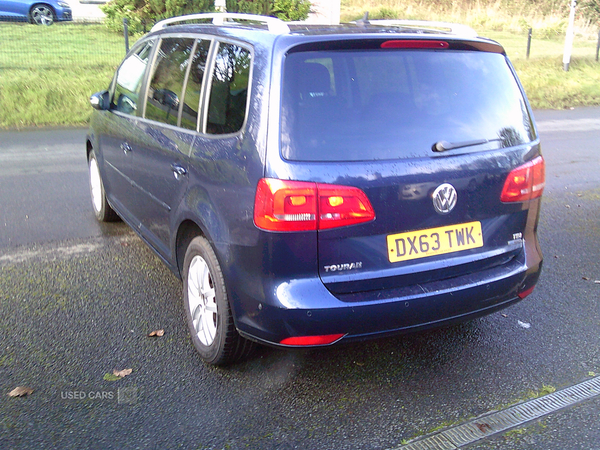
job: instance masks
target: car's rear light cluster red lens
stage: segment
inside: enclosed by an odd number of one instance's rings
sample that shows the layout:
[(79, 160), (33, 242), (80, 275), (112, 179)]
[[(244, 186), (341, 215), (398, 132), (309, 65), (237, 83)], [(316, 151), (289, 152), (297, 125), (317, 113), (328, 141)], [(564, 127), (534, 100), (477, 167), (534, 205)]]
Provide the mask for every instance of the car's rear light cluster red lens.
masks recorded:
[(506, 180), (502, 191), (501, 198), (501, 202), (521, 202), (530, 200), (541, 196), (545, 185), (545, 163), (542, 156), (539, 156), (523, 165), (518, 167), (510, 172)]
[(283, 345), (296, 346), (307, 346), (326, 345), (331, 344), (337, 341), (342, 338), (345, 334), (331, 334), (333, 335), (307, 336), (290, 337), (283, 340), (279, 343)]
[(386, 49), (445, 49), (449, 47), (449, 43), (445, 41), (433, 40), (389, 40), (381, 43), (381, 48)]
[(359, 189), (354, 187), (307, 182), (291, 181), (267, 178), (263, 178), (258, 182), (254, 210), (254, 221), (257, 227), (270, 231), (306, 231), (333, 228), (357, 224), (374, 220), (375, 216), (374, 210), (365, 193)]

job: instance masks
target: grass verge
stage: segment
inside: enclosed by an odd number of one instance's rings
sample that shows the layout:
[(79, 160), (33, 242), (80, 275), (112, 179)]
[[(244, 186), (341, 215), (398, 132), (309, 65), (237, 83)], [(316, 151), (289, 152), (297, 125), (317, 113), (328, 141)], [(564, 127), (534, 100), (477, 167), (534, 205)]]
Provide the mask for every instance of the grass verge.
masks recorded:
[(86, 125), (91, 112), (88, 99), (91, 93), (104, 89), (108, 86), (115, 69), (125, 54), (124, 37), (107, 30), (102, 24), (82, 24), (78, 23), (58, 24), (49, 27), (35, 26), (23, 23), (0, 23), (2, 38), (0, 56), (0, 128), (16, 129), (35, 126)]
[(517, 72), (527, 94), (530, 102), (535, 109), (561, 109), (580, 106), (600, 105), (600, 63), (595, 61), (595, 55), (597, 41), (580, 36), (574, 44), (571, 62), (568, 73), (563, 70), (562, 56), (564, 48), (564, 40), (556, 38), (543, 39), (534, 37), (531, 45), (530, 58), (526, 59), (527, 35), (507, 32), (500, 32), (477, 30), (481, 35), (495, 40), (503, 45)]

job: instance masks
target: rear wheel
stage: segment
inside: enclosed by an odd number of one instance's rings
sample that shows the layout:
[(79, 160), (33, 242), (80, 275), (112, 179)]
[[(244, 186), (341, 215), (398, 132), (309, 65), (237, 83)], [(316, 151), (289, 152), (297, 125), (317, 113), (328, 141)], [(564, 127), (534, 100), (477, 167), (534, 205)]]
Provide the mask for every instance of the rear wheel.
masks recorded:
[(89, 156), (89, 181), (92, 204), (96, 219), (102, 222), (109, 222), (119, 220), (118, 216), (108, 203), (105, 192), (95, 153), (92, 151)]
[(34, 5), (30, 11), (30, 22), (34, 24), (42, 25), (46, 25), (48, 26), (54, 24), (55, 17), (53, 9), (48, 5), (38, 4)]
[(190, 242), (185, 255), (183, 271), (183, 286), (184, 302), (187, 321), (193, 343), (203, 360), (210, 364), (222, 365), (234, 362), (245, 357), (252, 351), (253, 343), (241, 337), (236, 330), (228, 300), (227, 292), (222, 272), (214, 251), (206, 239), (200, 236), (195, 238)]

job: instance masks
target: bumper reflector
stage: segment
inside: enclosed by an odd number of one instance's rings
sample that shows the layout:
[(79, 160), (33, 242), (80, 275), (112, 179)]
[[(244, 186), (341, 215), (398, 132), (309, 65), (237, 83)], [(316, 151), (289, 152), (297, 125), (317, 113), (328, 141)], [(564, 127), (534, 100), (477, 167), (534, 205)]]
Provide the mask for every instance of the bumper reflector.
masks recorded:
[(519, 298), (523, 299), (529, 295), (533, 292), (535, 286), (532, 286), (532, 287), (528, 289), (517, 294)]
[(283, 345), (294, 346), (311, 346), (326, 345), (331, 344), (337, 341), (342, 338), (346, 334), (331, 334), (333, 335), (310, 336), (306, 336), (290, 337), (283, 340), (279, 343)]

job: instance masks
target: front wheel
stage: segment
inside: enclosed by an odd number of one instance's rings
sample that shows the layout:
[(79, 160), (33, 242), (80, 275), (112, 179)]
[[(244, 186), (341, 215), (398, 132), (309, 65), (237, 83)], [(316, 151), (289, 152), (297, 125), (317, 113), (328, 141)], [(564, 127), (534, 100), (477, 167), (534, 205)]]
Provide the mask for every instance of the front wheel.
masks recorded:
[(38, 4), (33, 7), (30, 12), (30, 22), (34, 24), (40, 25), (44, 25), (48, 26), (54, 24), (54, 12), (52, 8), (48, 5)]
[(105, 192), (98, 164), (95, 153), (92, 151), (89, 156), (89, 181), (92, 204), (96, 219), (102, 222), (110, 222), (118, 220), (118, 216), (108, 203)]
[(184, 302), (187, 321), (193, 343), (203, 360), (210, 364), (221, 365), (232, 363), (245, 357), (252, 351), (253, 344), (239, 335), (235, 327), (229, 303), (223, 275), (214, 251), (206, 239), (200, 236), (193, 239), (190, 243), (185, 254), (183, 272), (183, 288)]

